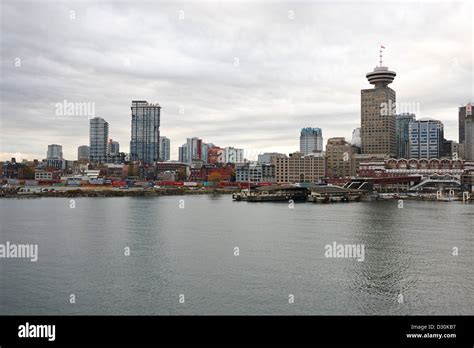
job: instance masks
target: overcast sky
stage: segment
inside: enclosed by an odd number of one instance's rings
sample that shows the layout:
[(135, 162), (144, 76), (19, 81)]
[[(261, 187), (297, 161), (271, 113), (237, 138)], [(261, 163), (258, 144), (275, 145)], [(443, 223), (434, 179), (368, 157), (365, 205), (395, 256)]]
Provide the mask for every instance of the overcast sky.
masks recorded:
[(98, 2), (26, 1), (1, 0), (1, 120), (0, 161), (15, 156), (19, 159), (45, 158), (48, 144), (62, 144), (66, 159), (77, 159), (77, 146), (88, 143), (88, 115), (57, 115), (55, 104), (65, 102), (94, 103), (96, 115), (109, 121), (109, 136), (120, 143), (121, 151), (129, 151), (132, 100), (146, 100), (161, 104), (161, 134), (171, 139), (171, 158), (177, 159), (177, 148), (189, 137), (197, 136), (208, 142), (221, 146), (233, 146), (246, 149), (249, 158), (266, 151), (292, 152), (299, 149), (299, 132), (302, 127), (321, 127), (325, 144), (329, 137), (344, 136), (349, 140), (353, 129), (360, 126), (360, 90), (371, 87), (364, 76), (378, 64), (380, 43), (385, 44), (384, 63), (398, 74), (391, 86), (397, 93), (397, 102), (415, 109), (418, 117), (432, 117), (444, 122), (446, 138), (458, 140), (457, 115), (458, 107), (473, 99), (473, 8), (470, 2), (405, 3), (401, 2), (289, 2), (277, 1), (258, 4), (251, 2), (195, 2), (107, 1)]

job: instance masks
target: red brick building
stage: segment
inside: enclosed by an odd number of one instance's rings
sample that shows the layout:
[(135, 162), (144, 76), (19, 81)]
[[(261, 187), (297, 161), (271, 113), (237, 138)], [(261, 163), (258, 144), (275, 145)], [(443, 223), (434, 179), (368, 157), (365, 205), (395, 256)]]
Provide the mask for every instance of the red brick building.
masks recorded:
[(214, 173), (220, 174), (222, 181), (230, 181), (233, 177), (234, 170), (234, 166), (230, 164), (221, 167), (205, 166), (201, 168), (191, 168), (189, 180), (192, 181), (209, 181), (209, 176)]

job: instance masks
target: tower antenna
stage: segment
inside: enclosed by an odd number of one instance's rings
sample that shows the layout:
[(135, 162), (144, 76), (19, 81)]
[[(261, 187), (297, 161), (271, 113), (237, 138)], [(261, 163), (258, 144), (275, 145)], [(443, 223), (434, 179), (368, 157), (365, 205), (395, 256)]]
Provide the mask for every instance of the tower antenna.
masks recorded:
[(382, 67), (382, 61), (383, 63), (382, 56), (382, 49), (386, 49), (385, 48), (382, 44), (380, 47), (380, 52), (379, 50), (380, 54), (379, 56), (380, 60), (380, 67)]

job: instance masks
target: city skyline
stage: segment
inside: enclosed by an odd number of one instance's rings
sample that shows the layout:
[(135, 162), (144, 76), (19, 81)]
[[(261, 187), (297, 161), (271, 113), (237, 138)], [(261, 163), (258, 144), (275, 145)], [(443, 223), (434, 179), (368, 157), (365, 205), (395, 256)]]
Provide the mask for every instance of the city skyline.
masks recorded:
[[(153, 22), (148, 14), (155, 5), (146, 4), (127, 16), (120, 14), (129, 4), (96, 5), (85, 2), (72, 7), (65, 4), (19, 4), (14, 8), (7, 3), (3, 3), (5, 35), (2, 39), (6, 58), (2, 63), (3, 82), (2, 115), (1, 125), (5, 135), (0, 144), (0, 160), (43, 158), (47, 144), (62, 144), (65, 158), (76, 159), (78, 146), (88, 144), (88, 116), (57, 115), (55, 105), (64, 101), (94, 103), (95, 115), (109, 121), (111, 138), (120, 143), (122, 152), (130, 152), (130, 100), (147, 100), (161, 103), (162, 112), (160, 132), (171, 140), (171, 159), (177, 159), (177, 148), (187, 138), (197, 136), (207, 142), (249, 150), (290, 153), (298, 149), (298, 137), (301, 127), (318, 127), (324, 131), (324, 146), (330, 137), (350, 137), (354, 128), (360, 127), (360, 89), (371, 88), (364, 75), (378, 64), (378, 48), (381, 42), (385, 44), (384, 63), (398, 73), (392, 87), (397, 91), (397, 101), (419, 106), (421, 112), (414, 112), (418, 118), (430, 117), (444, 122), (446, 139), (458, 140), (458, 108), (472, 99), (472, 56), (465, 53), (473, 34), (464, 16), (469, 16), (471, 7), (468, 3), (444, 4), (400, 4), (374, 8), (369, 2), (361, 5), (340, 4), (330, 7), (320, 3), (252, 5), (252, 12), (244, 4), (235, 4), (217, 9), (213, 6), (196, 6), (187, 3), (161, 4), (159, 12), (153, 11), (161, 20)], [(100, 14), (104, 23), (116, 24), (123, 32), (135, 29), (123, 38), (116, 35), (117, 28), (93, 23)], [(338, 19), (349, 12), (359, 14), (347, 22), (345, 30), (341, 30)], [(379, 33), (358, 29), (362, 21), (372, 23)], [(153, 37), (172, 42), (164, 52)], [(40, 43), (47, 36), (52, 44), (37, 45), (29, 41), (36, 37)], [(136, 35), (132, 51), (123, 49)], [(138, 17), (143, 19), (140, 29), (133, 26)], [(277, 33), (269, 29), (272, 24), (278, 23)], [(88, 41), (100, 45), (100, 49), (90, 47)], [(9, 28), (14, 26), (19, 33), (15, 36)], [(398, 25), (405, 30), (391, 33)], [(428, 22), (430, 32), (421, 30)], [(30, 11), (20, 11), (22, 6), (29, 6)], [(192, 32), (197, 28), (202, 32), (202, 36)], [(155, 28), (156, 22), (168, 25)], [(349, 30), (356, 42), (347, 37)], [(65, 32), (58, 30), (58, 25), (66, 28)]]
[(0, 273), (0, 346), (58, 344), (221, 344), (225, 342), (268, 344), (390, 344), (466, 345), (474, 342), (474, 297), (472, 270), (474, 218), (474, 0), (264, 0), (152, 0), (0, 0), (0, 204), (1, 208)]

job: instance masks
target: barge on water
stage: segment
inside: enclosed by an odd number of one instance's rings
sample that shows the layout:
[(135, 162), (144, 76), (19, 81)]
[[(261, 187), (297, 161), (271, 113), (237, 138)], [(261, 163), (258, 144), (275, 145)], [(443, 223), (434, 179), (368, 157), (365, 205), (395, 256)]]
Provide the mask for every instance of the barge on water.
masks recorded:
[(311, 188), (311, 191), (307, 199), (310, 202), (326, 203), (337, 202), (344, 202), (359, 201), (366, 192), (362, 190), (353, 189), (349, 189), (337, 186), (316, 186)]
[(254, 188), (244, 189), (232, 195), (233, 200), (238, 201), (258, 202), (279, 201), (306, 201), (309, 192), (306, 188), (293, 185), (272, 185), (270, 186), (263, 186)]

